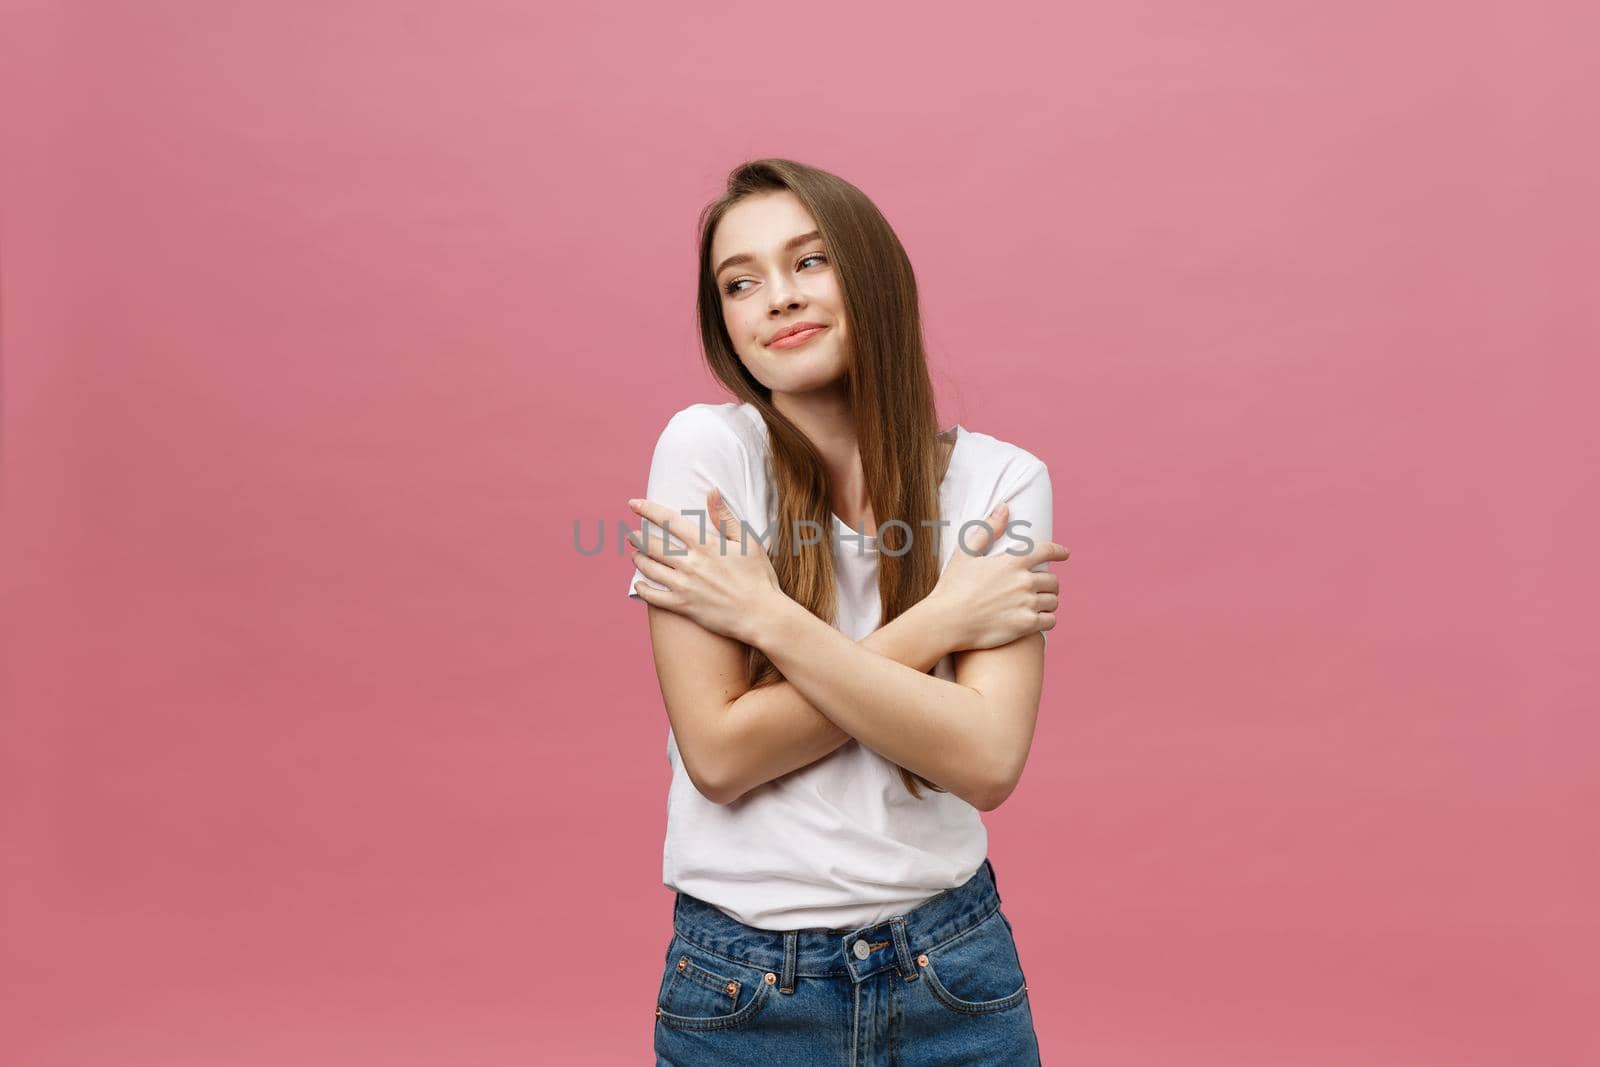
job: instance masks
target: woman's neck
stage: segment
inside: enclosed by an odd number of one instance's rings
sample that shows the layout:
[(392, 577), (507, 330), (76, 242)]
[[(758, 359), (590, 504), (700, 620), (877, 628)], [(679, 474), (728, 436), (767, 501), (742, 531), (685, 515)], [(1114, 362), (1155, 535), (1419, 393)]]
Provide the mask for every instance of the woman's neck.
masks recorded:
[[(822, 456), (832, 491), (831, 511), (854, 530), (875, 532), (875, 524), (862, 466), (853, 410), (842, 394), (831, 389), (802, 394), (772, 393), (773, 406), (800, 429)], [(939, 482), (945, 480), (954, 449), (955, 435), (953, 427), (950, 433), (939, 435)]]

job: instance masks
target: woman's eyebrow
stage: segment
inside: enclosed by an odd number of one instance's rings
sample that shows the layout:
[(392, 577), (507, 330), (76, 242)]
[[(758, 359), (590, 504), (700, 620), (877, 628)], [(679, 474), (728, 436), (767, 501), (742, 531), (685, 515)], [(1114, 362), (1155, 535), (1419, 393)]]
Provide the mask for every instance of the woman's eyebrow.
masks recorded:
[[(815, 230), (787, 239), (782, 248), (787, 251), (821, 237), (820, 231)], [(714, 278), (729, 266), (753, 261), (754, 256), (748, 253), (741, 253), (729, 257), (722, 261), (715, 269), (713, 273)]]

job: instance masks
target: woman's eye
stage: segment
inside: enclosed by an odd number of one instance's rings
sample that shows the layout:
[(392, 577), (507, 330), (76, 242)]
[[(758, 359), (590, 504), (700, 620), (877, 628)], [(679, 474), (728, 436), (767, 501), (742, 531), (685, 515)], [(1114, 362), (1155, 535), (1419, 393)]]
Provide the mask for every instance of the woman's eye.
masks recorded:
[[(722, 285), (722, 291), (728, 295), (735, 295), (743, 290), (738, 287), (750, 279), (735, 279)], [(814, 259), (827, 262), (826, 256), (821, 253), (811, 253), (799, 260), (797, 266), (802, 270), (807, 262)]]

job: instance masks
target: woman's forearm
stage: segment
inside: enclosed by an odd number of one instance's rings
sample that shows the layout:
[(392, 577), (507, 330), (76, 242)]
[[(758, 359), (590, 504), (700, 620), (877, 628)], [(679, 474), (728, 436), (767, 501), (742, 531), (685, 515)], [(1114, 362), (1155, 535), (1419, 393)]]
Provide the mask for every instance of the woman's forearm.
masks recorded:
[(973, 688), (939, 678), (866, 649), (786, 596), (778, 596), (758, 608), (761, 618), (755, 641), (809, 706), (843, 731), (886, 758), (980, 807), (999, 779), (1002, 754), (988, 751), (994, 732), (987, 727), (985, 698)]
[[(737, 797), (762, 784), (820, 759), (852, 738), (818, 710), (786, 679), (773, 684), (747, 691), (729, 706), (720, 761), (728, 797)], [(957, 632), (957, 621), (946, 617), (937, 601), (924, 600), (854, 644), (860, 649), (925, 674), (946, 655), (960, 648), (951, 644)]]

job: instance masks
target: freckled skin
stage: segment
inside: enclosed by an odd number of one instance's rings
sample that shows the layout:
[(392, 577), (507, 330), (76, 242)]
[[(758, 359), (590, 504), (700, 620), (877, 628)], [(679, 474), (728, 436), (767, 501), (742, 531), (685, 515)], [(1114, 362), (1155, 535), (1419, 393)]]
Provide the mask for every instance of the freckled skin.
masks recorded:
[[(755, 260), (729, 267), (717, 277), (725, 323), (737, 355), (756, 380), (776, 393), (798, 394), (841, 387), (848, 365), (848, 325), (833, 263), (819, 238), (791, 250), (782, 248), (787, 239), (816, 229), (815, 220), (792, 192), (785, 191), (750, 196), (732, 207), (722, 218), (712, 242), (712, 265), (736, 253), (750, 253)], [(765, 342), (779, 329), (802, 320), (823, 323), (829, 328), (796, 349), (768, 348)], [(731, 282), (737, 286), (733, 294), (724, 290)]]

